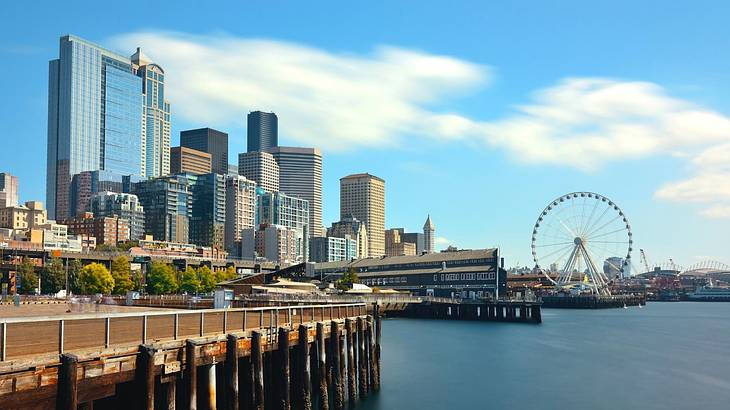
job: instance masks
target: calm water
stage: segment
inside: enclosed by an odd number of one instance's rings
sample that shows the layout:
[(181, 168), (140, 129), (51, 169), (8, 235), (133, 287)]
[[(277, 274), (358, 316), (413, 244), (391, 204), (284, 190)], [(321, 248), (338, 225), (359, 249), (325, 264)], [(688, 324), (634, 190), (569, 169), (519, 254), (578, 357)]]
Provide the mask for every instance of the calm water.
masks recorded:
[(643, 309), (636, 308), (593, 311), (563, 310), (543, 310), (543, 325), (535, 325), (390, 319), (383, 322), (382, 360), (383, 364), (381, 393), (357, 407), (363, 409), (612, 409), (730, 409), (730, 303), (651, 303)]

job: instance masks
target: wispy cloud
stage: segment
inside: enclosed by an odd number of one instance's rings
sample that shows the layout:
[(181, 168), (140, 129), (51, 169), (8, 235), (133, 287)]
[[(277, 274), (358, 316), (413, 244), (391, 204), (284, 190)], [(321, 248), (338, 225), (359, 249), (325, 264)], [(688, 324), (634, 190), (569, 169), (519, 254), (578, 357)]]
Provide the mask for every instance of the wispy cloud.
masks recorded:
[(338, 53), (291, 42), (217, 35), (198, 36), (169, 32), (137, 32), (112, 38), (112, 44), (124, 50), (142, 46), (166, 71), (174, 115), (202, 125), (241, 125), (248, 110), (258, 109), (275, 111), (284, 119), (281, 124), (282, 134), (300, 143), (332, 150), (355, 149), (359, 147), (390, 147), (424, 138), (449, 141), (460, 140), (474, 145), (503, 151), (516, 162), (528, 164), (548, 164), (592, 172), (611, 162), (662, 155), (688, 161), (692, 174), (685, 180), (668, 184), (657, 191), (656, 197), (665, 200), (708, 203), (710, 207), (702, 212), (708, 216), (723, 216), (730, 203), (730, 171), (720, 165), (706, 166), (704, 157), (724, 155), (730, 140), (730, 118), (712, 110), (669, 95), (665, 89), (655, 83), (601, 78), (566, 78), (549, 87), (536, 91), (504, 117), (489, 121), (443, 110), (446, 101), (477, 92), (493, 80), (490, 67), (456, 58), (390, 46), (381, 46), (366, 54)]
[(436, 236), (438, 237), (435, 238), (435, 244), (438, 245), (445, 246), (452, 245), (453, 243), (451, 240), (445, 237)]

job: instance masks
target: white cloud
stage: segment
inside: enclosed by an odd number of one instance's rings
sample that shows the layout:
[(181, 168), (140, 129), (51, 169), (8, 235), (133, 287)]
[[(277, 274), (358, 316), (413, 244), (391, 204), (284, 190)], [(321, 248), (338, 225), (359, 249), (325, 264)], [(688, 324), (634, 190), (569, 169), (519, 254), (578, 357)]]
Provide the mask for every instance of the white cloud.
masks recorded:
[(441, 237), (437, 236), (435, 239), (435, 245), (439, 245), (444, 246), (452, 245), (453, 243), (451, 240), (445, 237)]

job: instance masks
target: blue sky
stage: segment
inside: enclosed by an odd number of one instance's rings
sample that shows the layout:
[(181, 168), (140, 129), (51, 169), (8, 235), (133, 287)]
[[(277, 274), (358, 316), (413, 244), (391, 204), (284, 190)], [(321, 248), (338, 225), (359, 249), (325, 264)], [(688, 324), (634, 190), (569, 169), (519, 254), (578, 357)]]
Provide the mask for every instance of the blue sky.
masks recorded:
[(173, 145), (177, 144), (180, 129), (208, 126), (229, 132), (231, 154), (245, 150), (245, 113), (251, 109), (273, 110), (279, 114), (280, 142), (286, 145), (317, 145), (324, 149), (324, 221), (327, 225), (338, 217), (338, 178), (352, 172), (370, 172), (387, 180), (387, 226), (419, 231), (428, 213), (433, 217), (441, 247), (447, 244), (470, 248), (501, 245), (508, 264), (530, 264), (530, 233), (540, 210), (555, 197), (571, 191), (596, 191), (611, 198), (628, 214), (637, 248), (644, 248), (652, 262), (673, 259), (686, 266), (705, 258), (730, 262), (730, 223), (730, 54), (728, 48), (730, 7), (726, 2), (578, 1), (449, 2), (448, 8), (422, 1), (318, 2), (155, 2), (149, 5), (67, 1), (4, 4), (4, 23), (0, 30), (0, 56), (2, 60), (0, 115), (3, 127), (0, 169), (20, 176), (21, 200), (44, 199), (47, 98), (47, 61), (58, 56), (58, 37), (69, 32), (129, 55), (137, 46), (166, 69), (173, 117)]

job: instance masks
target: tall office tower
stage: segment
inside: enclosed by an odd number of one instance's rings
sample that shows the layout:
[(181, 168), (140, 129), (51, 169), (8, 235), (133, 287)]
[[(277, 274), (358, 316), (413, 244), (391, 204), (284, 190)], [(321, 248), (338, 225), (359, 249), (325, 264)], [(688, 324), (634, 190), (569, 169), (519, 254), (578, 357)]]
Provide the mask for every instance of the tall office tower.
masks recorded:
[(431, 220), (430, 216), (429, 214), (423, 228), (424, 232), (424, 251), (427, 253), (435, 253), (435, 226)]
[(170, 175), (170, 148), (171, 144), (170, 109), (170, 104), (165, 98), (165, 86), (164, 71), (159, 65), (152, 63), (139, 47), (131, 57), (132, 66), (138, 77), (142, 79), (142, 88), (144, 111), (141, 123), (141, 149), (142, 175), (148, 178)]
[(225, 176), (220, 174), (212, 173), (201, 175), (186, 173), (179, 176), (187, 178), (192, 195), (191, 210), (191, 217), (189, 225), (189, 243), (201, 246), (209, 247), (220, 250), (224, 249), (225, 224), (226, 210)]
[(358, 219), (364, 223), (367, 229), (368, 237), (368, 256), (373, 257), (379, 257), (385, 255), (385, 181), (378, 177), (365, 173), (360, 173), (347, 176), (340, 179), (340, 211), (341, 219), (350, 216)]
[(288, 195), (308, 200), (310, 208), (310, 220), (309, 231), (310, 237), (324, 236), (322, 225), (322, 158), (321, 151), (316, 148), (282, 147), (275, 147), (267, 151), (272, 154), (279, 167), (279, 191)]
[(91, 199), (91, 209), (94, 215), (98, 217), (105, 217), (116, 216), (129, 221), (130, 237), (131, 240), (140, 240), (144, 239), (145, 229), (145, 217), (144, 208), (136, 195), (127, 193), (106, 192), (97, 192)]
[(170, 170), (171, 174), (176, 174), (188, 172), (195, 174), (206, 174), (212, 172), (211, 161), (211, 154), (194, 149), (182, 146), (181, 146), (171, 148), (170, 155)]
[(280, 225), (297, 230), (297, 242), (298, 256), (300, 256), (302, 261), (308, 261), (309, 233), (309, 202), (304, 199), (292, 197), (279, 192), (266, 193), (266, 192), (257, 196), (257, 202), (256, 225), (258, 226), (266, 224), (271, 225)]
[(228, 175), (226, 178), (226, 208), (225, 247), (231, 256), (239, 256), (243, 229), (255, 228), (256, 196), (256, 183), (241, 176), (235, 175)]
[(145, 232), (152, 235), (154, 240), (182, 243), (188, 243), (189, 235), (189, 225), (192, 214), (192, 190), (186, 173), (181, 175), (168, 176), (142, 181), (132, 185), (132, 193), (137, 195), (145, 210)]
[(340, 221), (333, 223), (331, 227), (327, 229), (327, 237), (333, 237), (344, 238), (349, 237), (355, 240), (356, 244), (356, 253), (355, 258), (365, 258), (369, 256), (368, 251), (368, 238), (367, 229), (364, 223), (351, 216), (347, 216)]
[(18, 177), (7, 173), (0, 173), (0, 208), (5, 207), (14, 206), (18, 205)]
[(278, 192), (280, 187), (279, 184), (280, 171), (277, 163), (272, 154), (265, 152), (248, 152), (239, 154), (238, 174), (256, 182), (258, 186), (262, 188), (267, 192)]
[(142, 79), (136, 76), (130, 58), (112, 52), (74, 36), (61, 36), (59, 58), (49, 62), (48, 131), (46, 194), (48, 210), (51, 217), (60, 219), (70, 216), (69, 193), (72, 176), (83, 171), (105, 170), (122, 175), (143, 175), (141, 127), (143, 119)]
[(260, 151), (265, 151), (278, 146), (278, 117), (273, 113), (268, 113), (260, 111), (253, 111), (248, 114), (247, 121), (247, 152)]
[(211, 155), (212, 172), (224, 175), (228, 174), (228, 134), (211, 128), (202, 128), (198, 129), (181, 131), (180, 136), (180, 145), (186, 147), (207, 153)]

